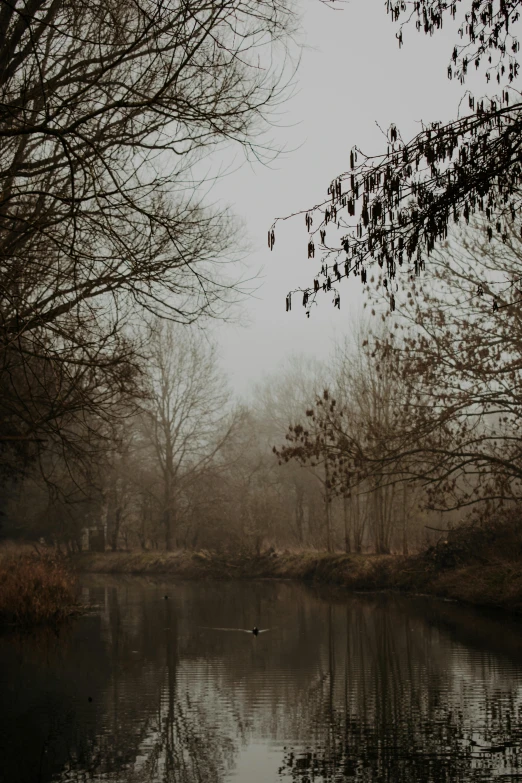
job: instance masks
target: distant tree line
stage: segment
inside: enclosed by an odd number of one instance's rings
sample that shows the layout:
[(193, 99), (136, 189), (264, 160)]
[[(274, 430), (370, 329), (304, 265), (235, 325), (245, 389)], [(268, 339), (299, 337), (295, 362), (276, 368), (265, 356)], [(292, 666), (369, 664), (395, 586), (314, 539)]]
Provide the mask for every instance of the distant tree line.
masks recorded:
[[(481, 518), (520, 499), (522, 472), (521, 407), (521, 233), (512, 184), (503, 191), (504, 173), (516, 171), (504, 154), (515, 120), (508, 111), (476, 109), (482, 128), (445, 146), (443, 130), (427, 129), (418, 137), (414, 163), (395, 131), (385, 167), (361, 170), (354, 153), (350, 174), (332, 188), (319, 239), (326, 249), (326, 223), (335, 223), (340, 205), (352, 214), (342, 182), (359, 191), (362, 223), (348, 244), (348, 272), (359, 272), (369, 309), (375, 316), (321, 363), (295, 359), (254, 390), (249, 404), (235, 401), (219, 368), (216, 347), (201, 327), (208, 318), (226, 316), (241, 290), (232, 262), (236, 239), (230, 214), (209, 209), (200, 198), (195, 166), (209, 151), (230, 140), (250, 149), (267, 113), (284, 95), (284, 73), (257, 66), (293, 29), (292, 7), (284, 2), (100, 4), (43, 0), (30, 4), (0, 0), (0, 317), (0, 427), (1, 535), (38, 539), (75, 551), (85, 545), (85, 529), (104, 529), (109, 549), (200, 548), (257, 552), (272, 546), (405, 553), (447, 530), (470, 512)], [(500, 150), (498, 173), (462, 194), (463, 223), (456, 229), (438, 218), (436, 206), (471, 179), (466, 165), (482, 150), (491, 164), (494, 149)], [(409, 259), (419, 273), (425, 257), (408, 251), (413, 237), (431, 253), (426, 278), (413, 274), (408, 291), (395, 302), (394, 264)], [(414, 7), (430, 31), (449, 9), (425, 0)], [(344, 273), (338, 262), (322, 262), (326, 288)], [(415, 177), (417, 161), (428, 161), (432, 190)], [(507, 18), (494, 12), (499, 34), (509, 36)], [(489, 230), (498, 205), (504, 210), (498, 231)], [(375, 269), (365, 268), (362, 253), (377, 261)], [(405, 167), (402, 185), (393, 166)], [(306, 213), (307, 229), (312, 232), (314, 215)], [(486, 8), (483, 29), (494, 21)], [(508, 54), (500, 48), (500, 73)], [(376, 199), (382, 187), (389, 202)]]
[[(76, 476), (68, 459), (54, 460), (52, 485), (35, 468), (23, 478), (7, 483), (2, 536), (40, 539), (73, 552), (86, 547), (85, 529), (104, 528), (108, 550), (204, 549), (250, 554), (276, 548), (390, 552), (414, 550), (430, 539), (424, 524), (440, 518), (426, 511), (426, 494), (419, 482), (388, 483), (383, 467), (379, 472), (361, 464), (358, 473), (341, 474), (347, 464), (343, 458), (332, 459), (335, 438), (328, 419), (333, 410), (346, 417), (349, 406), (358, 438), (369, 432), (382, 433), (371, 447), (379, 454), (390, 425), (390, 378), (382, 380), (362, 348), (355, 357), (342, 345), (329, 366), (298, 358), (254, 388), (249, 404), (238, 403), (227, 389), (227, 381), (219, 369), (216, 348), (204, 333), (157, 320), (148, 337), (147, 382), (134, 409), (113, 428), (110, 442), (90, 461), (83, 461)], [(311, 450), (280, 445), (304, 432), (298, 423), (304, 414)], [(329, 394), (326, 388), (336, 389), (338, 404)]]
[(4, 478), (3, 536), (42, 538), (71, 550), (82, 548), (85, 528), (105, 528), (107, 548), (152, 550), (181, 548), (258, 553), (272, 547), (353, 552), (411, 552), (442, 536), (470, 515), (479, 522), (520, 502), (522, 465), (521, 324), (518, 306), (507, 308), (500, 324), (485, 299), (474, 295), (477, 268), (485, 281), (498, 278), (499, 269), (512, 286), (510, 295), (515, 303), (522, 266), (522, 243), (519, 230), (509, 234), (508, 239), (484, 243), (482, 226), (473, 226), (451, 238), (433, 254), (433, 274), (411, 290), (403, 305), (391, 314), (369, 285), (365, 296), (369, 316), (321, 362), (295, 357), (253, 389), (248, 402), (235, 400), (219, 367), (217, 348), (204, 330), (156, 318), (143, 335), (143, 366), (138, 394), (104, 433), (103, 447), (72, 461), (69, 453), (41, 452), (39, 461), (28, 465), (23, 476)]

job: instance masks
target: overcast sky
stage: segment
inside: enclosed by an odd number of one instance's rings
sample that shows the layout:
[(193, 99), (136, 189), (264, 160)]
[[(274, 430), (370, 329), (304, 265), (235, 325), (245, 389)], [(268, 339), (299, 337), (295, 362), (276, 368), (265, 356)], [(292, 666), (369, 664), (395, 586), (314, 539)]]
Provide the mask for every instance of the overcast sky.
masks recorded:
[(376, 154), (386, 149), (386, 142), (378, 125), (386, 130), (393, 121), (407, 140), (420, 129), (420, 121), (447, 120), (454, 116), (465, 88), (445, 75), (459, 24), (451, 24), (432, 38), (416, 32), (414, 25), (406, 29), (404, 46), (400, 50), (395, 37), (396, 28), (386, 13), (384, 0), (350, 0), (335, 12), (317, 0), (304, 0), (303, 38), (305, 42), (294, 95), (285, 105), (273, 134), (278, 144), (289, 149), (269, 167), (245, 165), (217, 185), (212, 195), (228, 203), (243, 220), (251, 242), (250, 269), (263, 268), (256, 297), (245, 305), (251, 322), (247, 328), (227, 326), (213, 327), (219, 342), (223, 365), (236, 392), (247, 393), (253, 382), (274, 371), (292, 352), (325, 358), (336, 335), (349, 334), (361, 305), (360, 283), (353, 278), (341, 284), (341, 311), (333, 309), (330, 293), (321, 297), (309, 320), (296, 300), (291, 313), (285, 312), (285, 296), (290, 289), (311, 284), (318, 263), (307, 259), (307, 234), (302, 216), (278, 225), (273, 253), (267, 248), (267, 232), (274, 219), (310, 207), (324, 199), (331, 179), (348, 168), (350, 148), (355, 144), (367, 153)]

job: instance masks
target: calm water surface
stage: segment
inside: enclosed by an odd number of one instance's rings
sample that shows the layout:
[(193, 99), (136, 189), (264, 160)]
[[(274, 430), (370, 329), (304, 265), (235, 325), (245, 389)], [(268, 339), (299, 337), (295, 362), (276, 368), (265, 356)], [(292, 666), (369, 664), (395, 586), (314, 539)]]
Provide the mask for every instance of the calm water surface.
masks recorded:
[[(380, 595), (366, 596), (315, 590), (293, 583), (166, 583), (96, 577), (84, 584), (84, 599), (100, 605), (99, 612), (80, 618), (58, 635), (0, 636), (0, 780), (5, 783), (109, 781), (113, 783), (253, 783), (331, 781), (522, 781), (522, 623), (441, 602)], [(259, 636), (211, 628), (250, 628), (254, 625), (272, 630)]]

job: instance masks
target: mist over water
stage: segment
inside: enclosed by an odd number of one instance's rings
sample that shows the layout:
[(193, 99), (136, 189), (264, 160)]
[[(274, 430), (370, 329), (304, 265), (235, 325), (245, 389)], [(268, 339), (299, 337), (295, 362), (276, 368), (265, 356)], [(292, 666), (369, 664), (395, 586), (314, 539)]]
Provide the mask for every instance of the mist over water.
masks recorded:
[[(522, 738), (522, 624), (444, 602), (380, 595), (354, 595), (288, 583), (169, 583), (94, 577), (84, 584), (84, 598), (101, 606), (98, 612), (80, 618), (58, 634), (0, 637), (0, 752), (3, 780), (9, 783), (104, 781), (114, 783), (174, 781), (300, 781), (467, 781), (522, 778), (520, 742)], [(272, 630), (257, 637), (237, 631), (218, 631), (214, 627), (250, 629), (255, 625)]]

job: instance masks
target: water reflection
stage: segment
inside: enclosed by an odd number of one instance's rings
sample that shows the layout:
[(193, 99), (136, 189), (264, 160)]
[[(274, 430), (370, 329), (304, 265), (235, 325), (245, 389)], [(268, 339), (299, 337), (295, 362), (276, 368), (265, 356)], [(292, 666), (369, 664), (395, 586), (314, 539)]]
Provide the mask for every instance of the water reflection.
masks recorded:
[[(86, 599), (101, 606), (99, 613), (80, 618), (58, 636), (0, 637), (0, 778), (8, 783), (79, 783), (89, 779), (119, 783), (262, 781), (430, 781), (522, 780), (522, 655), (522, 624), (444, 603), (383, 596), (349, 596), (339, 591), (315, 591), (290, 583), (164, 584), (135, 580), (119, 581), (99, 578), (86, 586)], [(263, 636), (214, 630), (218, 628), (251, 628), (255, 626), (272, 629)]]

